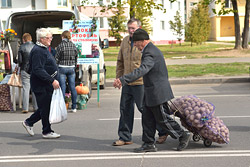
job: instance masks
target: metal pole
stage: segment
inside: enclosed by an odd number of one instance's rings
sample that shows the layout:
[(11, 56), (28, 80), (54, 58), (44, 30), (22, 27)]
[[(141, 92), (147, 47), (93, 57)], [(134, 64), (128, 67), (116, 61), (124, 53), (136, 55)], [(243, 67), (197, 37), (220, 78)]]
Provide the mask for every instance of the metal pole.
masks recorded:
[(100, 85), (99, 81), (100, 79), (100, 73), (99, 62), (97, 65), (97, 97), (98, 107), (100, 107), (100, 100), (99, 102), (100, 95), (99, 97), (100, 93)]

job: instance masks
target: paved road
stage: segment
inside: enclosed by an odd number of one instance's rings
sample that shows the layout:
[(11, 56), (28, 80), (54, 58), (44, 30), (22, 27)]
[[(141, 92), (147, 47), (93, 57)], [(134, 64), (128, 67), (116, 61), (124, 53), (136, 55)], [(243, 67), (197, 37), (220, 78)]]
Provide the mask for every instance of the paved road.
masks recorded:
[(61, 139), (49, 140), (41, 139), (41, 122), (37, 123), (34, 128), (35, 133), (35, 137), (29, 137), (21, 125), (21, 121), (25, 119), (30, 114), (21, 114), (20, 111), (14, 113), (4, 112), (0, 112), (0, 167), (42, 167), (46, 166), (61, 167), (76, 167), (80, 166), (101, 167), (125, 167), (129, 166), (134, 167), (146, 167), (171, 166), (179, 167), (186, 166), (201, 166), (206, 167), (210, 166), (229, 167), (250, 167), (250, 147), (249, 143), (250, 135), (250, 116), (249, 112), (250, 90), (249, 83), (233, 83), (225, 84), (211, 84), (173, 85), (175, 96), (193, 94), (212, 103), (216, 106), (216, 115), (222, 119), (230, 130), (230, 145), (213, 143), (210, 148), (204, 147), (202, 141), (196, 142), (192, 141), (187, 149), (182, 152), (175, 151), (178, 141), (168, 138), (166, 144), (158, 145), (159, 151), (156, 153), (139, 154), (133, 153), (133, 149), (141, 145), (141, 135), (142, 131), (139, 111), (135, 115), (135, 122), (133, 136), (134, 144), (122, 147), (114, 147), (110, 145), (117, 137), (117, 130), (119, 113), (118, 108), (120, 94), (120, 90), (115, 89), (110, 87), (101, 91), (100, 99), (101, 101), (99, 108), (96, 101), (96, 91), (93, 92), (93, 96), (89, 102), (87, 109), (73, 113), (68, 113), (68, 120), (60, 124), (53, 125), (53, 129), (62, 135)]

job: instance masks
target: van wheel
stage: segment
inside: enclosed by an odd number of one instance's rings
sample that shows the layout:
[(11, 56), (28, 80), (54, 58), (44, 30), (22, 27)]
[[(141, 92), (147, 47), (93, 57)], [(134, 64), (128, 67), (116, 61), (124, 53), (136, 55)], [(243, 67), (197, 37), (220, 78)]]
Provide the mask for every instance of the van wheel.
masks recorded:
[(87, 75), (89, 75), (88, 79), (89, 77), (88, 84), (89, 92), (88, 95), (90, 99), (92, 95), (92, 85), (91, 80), (92, 82), (92, 77), (90, 73)]
[(100, 89), (105, 89), (106, 87), (106, 70), (104, 68), (104, 80), (103, 85), (100, 85)]

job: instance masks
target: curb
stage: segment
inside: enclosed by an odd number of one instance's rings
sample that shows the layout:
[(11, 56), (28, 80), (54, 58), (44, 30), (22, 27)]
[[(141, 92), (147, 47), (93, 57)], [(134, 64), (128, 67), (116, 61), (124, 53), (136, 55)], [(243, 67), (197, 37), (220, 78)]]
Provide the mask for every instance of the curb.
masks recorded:
[[(197, 84), (204, 84), (227, 83), (244, 83), (249, 82), (250, 84), (250, 77), (248, 76), (232, 76), (228, 77), (210, 77), (192, 78), (169, 78), (170, 84), (174, 85)], [(113, 87), (113, 81), (116, 79), (106, 79), (106, 86), (109, 87)]]

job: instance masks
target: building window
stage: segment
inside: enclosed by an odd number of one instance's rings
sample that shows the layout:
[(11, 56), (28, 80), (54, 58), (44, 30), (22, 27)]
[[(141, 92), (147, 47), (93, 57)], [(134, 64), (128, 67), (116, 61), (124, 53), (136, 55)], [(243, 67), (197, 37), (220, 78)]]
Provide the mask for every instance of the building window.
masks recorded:
[(31, 0), (32, 8), (32, 10), (35, 10), (35, 0)]
[(104, 17), (101, 17), (100, 20), (100, 28), (104, 28)]
[(178, 9), (179, 11), (181, 7), (181, 3), (179, 2), (178, 2)]
[(58, 0), (58, 6), (62, 6), (67, 7), (67, 0)]
[(228, 8), (232, 8), (232, 4), (230, 0), (225, 0), (225, 7)]
[(196, 4), (194, 2), (190, 2), (189, 6), (192, 7)]
[(6, 7), (11, 8), (12, 6), (12, 1), (10, 0), (1, 0), (1, 3), (2, 7)]
[(165, 30), (165, 21), (161, 21), (161, 30)]
[(103, 0), (99, 0), (99, 5), (104, 5)]
[(171, 1), (170, 3), (170, 9), (172, 9), (172, 6), (173, 8)]
[(164, 8), (164, 0), (162, 0), (161, 3)]

